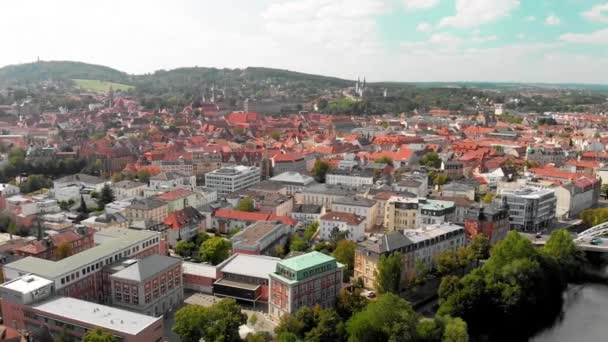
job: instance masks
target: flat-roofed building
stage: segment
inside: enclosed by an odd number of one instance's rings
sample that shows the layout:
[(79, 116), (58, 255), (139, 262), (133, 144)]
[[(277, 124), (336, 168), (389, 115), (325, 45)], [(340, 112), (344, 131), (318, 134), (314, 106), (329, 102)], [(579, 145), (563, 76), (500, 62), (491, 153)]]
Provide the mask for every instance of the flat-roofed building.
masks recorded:
[(236, 166), (224, 167), (214, 171), (205, 174), (205, 186), (218, 191), (218, 195), (226, 195), (241, 189), (243, 189), (253, 185), (261, 181), (260, 167), (238, 165)]
[(30, 332), (36, 331), (42, 326), (46, 327), (53, 338), (66, 333), (75, 340), (80, 340), (87, 331), (100, 328), (108, 332), (118, 341), (131, 342), (145, 342), (150, 341), (159, 342), (163, 341), (163, 319), (149, 316), (92, 302), (66, 297), (57, 296), (54, 290), (53, 281), (34, 275), (25, 275), (0, 285), (0, 294), (2, 298), (2, 310), (4, 323), (13, 328)]
[(293, 230), (292, 226), (286, 225), (276, 221), (259, 221), (241, 230), (231, 238), (233, 253), (250, 254), (256, 254), (275, 255), (275, 247), (284, 247)]
[(511, 228), (523, 231), (537, 231), (549, 225), (555, 218), (557, 200), (554, 190), (535, 187), (525, 187), (512, 190), (502, 190), (502, 201), (509, 207), (509, 217)]
[(106, 266), (118, 261), (130, 258), (142, 258), (149, 255), (165, 253), (164, 243), (161, 239), (161, 233), (149, 231), (140, 231), (128, 229), (106, 229), (95, 234), (95, 241), (98, 245), (58, 261), (53, 261), (32, 257), (26, 257), (3, 266), (4, 279), (11, 280), (27, 274), (33, 274), (54, 282), (54, 288), (57, 294), (88, 300), (103, 301), (105, 296), (101, 270)]
[(337, 262), (335, 258), (319, 252), (312, 252), (283, 260), (277, 263), (275, 269), (270, 273), (269, 304), (269, 314), (275, 320), (279, 320), (283, 315), (295, 313), (300, 308), (305, 306), (312, 307), (318, 304), (322, 309), (333, 308), (342, 285), (343, 270), (344, 266)]
[(270, 273), (274, 272), (281, 259), (273, 257), (261, 255), (235, 254), (217, 266), (217, 279), (213, 285), (214, 296), (228, 297), (251, 302), (255, 305), (258, 302), (264, 302), (268, 301), (269, 289), (268, 291)]

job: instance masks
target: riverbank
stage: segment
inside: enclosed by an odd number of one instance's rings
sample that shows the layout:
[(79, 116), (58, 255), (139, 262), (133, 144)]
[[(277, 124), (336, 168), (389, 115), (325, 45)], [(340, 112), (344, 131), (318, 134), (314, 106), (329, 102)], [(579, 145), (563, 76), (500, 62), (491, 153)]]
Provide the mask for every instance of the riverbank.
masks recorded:
[(564, 294), (564, 300), (562, 312), (551, 327), (545, 329), (530, 338), (530, 342), (562, 342), (583, 341), (587, 342), (604, 341), (608, 340), (608, 310), (604, 309), (608, 306), (608, 286), (599, 284), (578, 284), (576, 285), (569, 285)]

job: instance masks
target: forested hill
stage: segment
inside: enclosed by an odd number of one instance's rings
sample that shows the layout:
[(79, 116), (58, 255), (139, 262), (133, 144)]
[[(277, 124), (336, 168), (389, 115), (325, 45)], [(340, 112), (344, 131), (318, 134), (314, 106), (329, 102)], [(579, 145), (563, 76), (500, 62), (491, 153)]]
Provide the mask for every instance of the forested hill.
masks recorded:
[(43, 61), (31, 63), (6, 66), (0, 69), (0, 85), (24, 85), (46, 81), (57, 81), (77, 79), (99, 80), (134, 85), (144, 85), (150, 82), (157, 82), (159, 87), (170, 86), (186, 87), (199, 86), (206, 82), (208, 85), (215, 84), (219, 87), (237, 82), (252, 83), (266, 82), (274, 84), (285, 85), (296, 82), (305, 82), (317, 87), (342, 87), (352, 84), (352, 81), (336, 78), (277, 69), (257, 67), (249, 67), (245, 69), (223, 69), (200, 67), (179, 68), (171, 70), (160, 70), (152, 73), (140, 75), (130, 75), (124, 72), (105, 66), (69, 61)]
[(0, 85), (23, 85), (34, 84), (47, 81), (62, 81), (74, 79), (86, 79), (108, 81), (120, 83), (130, 83), (130, 76), (126, 73), (105, 66), (89, 64), (80, 62), (64, 61), (42, 61), (38, 62), (15, 65), (11, 65), (0, 68)]

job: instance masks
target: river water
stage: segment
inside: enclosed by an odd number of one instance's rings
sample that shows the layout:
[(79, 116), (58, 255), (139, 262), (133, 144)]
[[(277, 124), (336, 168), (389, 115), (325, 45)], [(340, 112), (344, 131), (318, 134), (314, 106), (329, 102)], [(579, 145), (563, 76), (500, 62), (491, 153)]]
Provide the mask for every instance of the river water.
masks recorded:
[(608, 286), (593, 284), (585, 284), (581, 285), (570, 285), (564, 295), (564, 302), (563, 313), (555, 322), (553, 326), (539, 333), (529, 340), (533, 342), (603, 342), (608, 341)]

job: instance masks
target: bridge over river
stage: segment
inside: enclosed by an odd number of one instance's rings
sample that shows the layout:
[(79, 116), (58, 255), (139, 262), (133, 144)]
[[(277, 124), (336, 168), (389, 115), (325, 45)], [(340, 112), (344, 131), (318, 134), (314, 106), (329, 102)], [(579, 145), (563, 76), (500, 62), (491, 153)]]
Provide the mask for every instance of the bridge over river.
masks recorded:
[[(579, 250), (595, 252), (608, 252), (608, 222), (606, 222), (595, 226), (581, 232), (574, 237), (574, 242)], [(534, 245), (543, 246), (549, 238), (550, 235), (521, 233), (521, 234), (529, 239)]]

